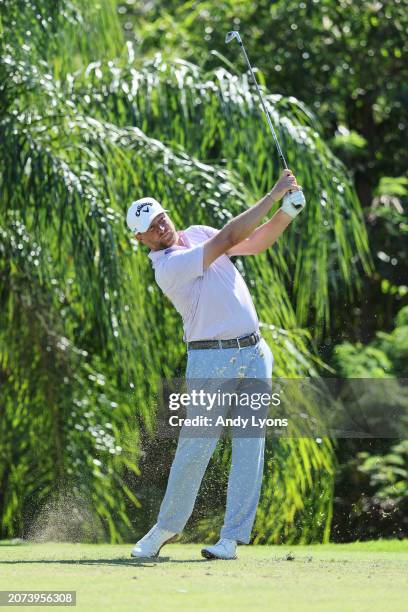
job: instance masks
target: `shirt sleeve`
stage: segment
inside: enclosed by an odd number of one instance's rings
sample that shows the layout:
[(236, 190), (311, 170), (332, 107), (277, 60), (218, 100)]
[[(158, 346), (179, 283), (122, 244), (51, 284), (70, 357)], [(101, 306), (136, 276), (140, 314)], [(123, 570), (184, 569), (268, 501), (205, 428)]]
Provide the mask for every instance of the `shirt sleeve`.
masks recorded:
[(220, 230), (214, 228), (210, 226), (202, 225), (199, 226), (207, 235), (209, 239), (210, 238), (219, 233)]
[[(216, 229), (210, 226), (203, 225), (199, 225), (201, 226), (197, 226), (208, 236), (206, 237), (210, 238), (219, 233), (221, 231), (218, 229)], [(229, 258), (230, 257), (227, 252), (224, 255)]]
[(165, 260), (161, 265), (156, 274), (156, 280), (163, 290), (178, 287), (197, 278), (202, 276), (204, 272), (203, 265), (203, 243), (187, 249), (178, 249), (168, 254)]

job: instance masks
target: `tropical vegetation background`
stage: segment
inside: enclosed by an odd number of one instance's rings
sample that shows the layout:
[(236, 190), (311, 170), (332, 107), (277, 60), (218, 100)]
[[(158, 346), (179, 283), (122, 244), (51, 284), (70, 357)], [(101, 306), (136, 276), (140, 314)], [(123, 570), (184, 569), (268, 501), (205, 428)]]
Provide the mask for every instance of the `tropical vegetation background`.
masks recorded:
[[(116, 0), (0, 0), (0, 538), (24, 537), (116, 542), (134, 540), (150, 528), (161, 500), (176, 440), (155, 440), (154, 431), (159, 380), (184, 375), (185, 353), (179, 316), (156, 287), (147, 256), (126, 229), (123, 216), (131, 200), (150, 193), (164, 204), (179, 228), (197, 222), (219, 227), (271, 188), (280, 173), (279, 162), (238, 46), (223, 44), (227, 30), (239, 29), (263, 90), (287, 158), (307, 196), (308, 208), (268, 254), (234, 261), (249, 283), (262, 324), (262, 332), (274, 351), (276, 376), (391, 377), (408, 377), (408, 328), (407, 283), (408, 123), (408, 1), (303, 0), (196, 2)], [(408, 441), (294, 438), (268, 439), (264, 483), (253, 536), (258, 543), (339, 541), (408, 535)], [(208, 469), (186, 538), (214, 538), (222, 520), (230, 448), (227, 440), (221, 443)]]

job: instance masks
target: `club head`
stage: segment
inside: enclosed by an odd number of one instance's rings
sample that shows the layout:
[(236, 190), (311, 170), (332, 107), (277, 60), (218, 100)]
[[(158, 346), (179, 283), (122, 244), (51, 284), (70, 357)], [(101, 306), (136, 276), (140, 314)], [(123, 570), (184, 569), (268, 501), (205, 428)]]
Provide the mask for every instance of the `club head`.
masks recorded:
[(234, 39), (237, 39), (238, 43), (240, 43), (242, 42), (238, 31), (231, 31), (226, 34), (225, 43), (228, 44)]

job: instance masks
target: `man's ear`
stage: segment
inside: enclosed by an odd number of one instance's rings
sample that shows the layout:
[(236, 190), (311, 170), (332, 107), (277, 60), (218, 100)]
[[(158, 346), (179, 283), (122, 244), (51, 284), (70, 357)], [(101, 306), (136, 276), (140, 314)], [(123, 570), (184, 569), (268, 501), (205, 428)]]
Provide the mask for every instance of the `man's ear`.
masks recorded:
[(134, 234), (135, 237), (138, 242), (142, 242), (143, 244), (143, 237), (141, 233), (139, 232), (138, 232)]

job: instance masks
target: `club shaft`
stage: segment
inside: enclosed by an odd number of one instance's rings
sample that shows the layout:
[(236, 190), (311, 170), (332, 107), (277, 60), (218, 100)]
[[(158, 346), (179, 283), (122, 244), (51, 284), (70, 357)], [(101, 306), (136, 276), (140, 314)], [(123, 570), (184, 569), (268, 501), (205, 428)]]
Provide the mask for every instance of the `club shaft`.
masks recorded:
[(282, 151), (278, 140), (268, 111), (266, 107), (259, 87), (248, 57), (243, 44), (240, 39), (239, 43), (241, 47), (252, 76), (265, 114), (273, 137), (278, 151), (279, 157), (284, 169), (288, 168), (285, 158)]

